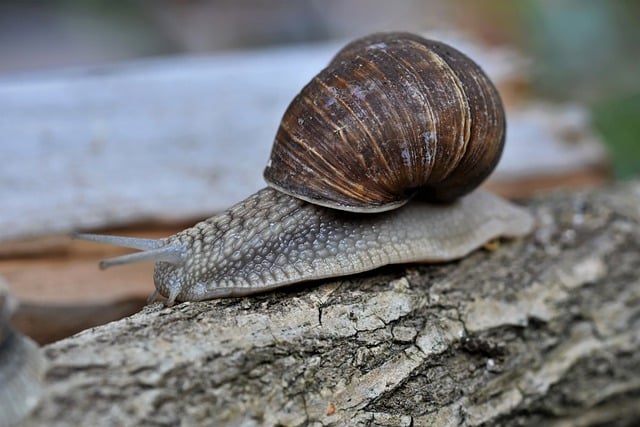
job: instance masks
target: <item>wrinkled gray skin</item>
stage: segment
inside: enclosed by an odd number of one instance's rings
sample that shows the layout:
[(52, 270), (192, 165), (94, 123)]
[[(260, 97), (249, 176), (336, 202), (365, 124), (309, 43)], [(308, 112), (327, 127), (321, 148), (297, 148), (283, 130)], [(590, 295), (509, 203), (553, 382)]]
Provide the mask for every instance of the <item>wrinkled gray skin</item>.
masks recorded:
[(269, 188), (265, 188), (221, 214), (201, 222), (190, 228), (159, 242), (157, 246), (175, 258), (155, 263), (154, 279), (157, 292), (169, 299), (167, 303), (251, 294), (297, 282), (353, 274), (396, 263), (448, 261), (462, 257), (490, 240), (500, 236), (515, 237), (529, 233), (533, 225), (532, 217), (525, 211), (490, 193), (477, 191), (450, 205), (433, 205), (415, 200), (396, 210), (377, 214), (347, 213), (313, 205)]
[(192, 301), (257, 293), (297, 282), (354, 274), (390, 264), (417, 262), (442, 262), (460, 258), (496, 237), (516, 237), (528, 234), (534, 225), (530, 214), (495, 195), (482, 191), (476, 191), (450, 204), (436, 205), (414, 200), (395, 210), (373, 214), (343, 212), (305, 202), (271, 188), (264, 188), (231, 208), (173, 236), (159, 240), (77, 233), (78, 238), (128, 247), (144, 251), (101, 261), (101, 268), (122, 264), (143, 261), (155, 261), (154, 279), (156, 290), (150, 300), (159, 294), (167, 298), (168, 306), (177, 301)]

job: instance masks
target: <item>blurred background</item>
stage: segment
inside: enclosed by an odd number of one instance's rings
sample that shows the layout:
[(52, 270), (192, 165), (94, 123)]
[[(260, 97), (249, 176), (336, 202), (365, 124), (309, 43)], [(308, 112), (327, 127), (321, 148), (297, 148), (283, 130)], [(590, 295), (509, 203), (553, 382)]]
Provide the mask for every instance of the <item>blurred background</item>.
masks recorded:
[(519, 1), (493, 0), (479, 2), (471, 0), (409, 0), (398, 2), (379, 0), (242, 0), (124, 0), (116, 2), (107, 0), (54, 0), (46, 1), (3, 0), (0, 6), (0, 74), (31, 72), (63, 67), (94, 66), (135, 59), (171, 55), (200, 55), (218, 51), (351, 38), (375, 31), (399, 29), (413, 31), (453, 30), (490, 44), (515, 46), (532, 60), (530, 67), (530, 89), (535, 95), (561, 102), (569, 100), (585, 104), (610, 153), (615, 178), (627, 178), (640, 173), (640, 36), (640, 2), (633, 0), (523, 0)]
[[(501, 91), (508, 111), (508, 145), (499, 167), (511, 163), (520, 174), (489, 183), (491, 189), (507, 197), (526, 199), (541, 189), (582, 188), (640, 176), (640, 0), (408, 0), (402, 1), (370, 0), (0, 0), (0, 281), (6, 281), (22, 305), (13, 324), (43, 344), (140, 310), (153, 288), (151, 264), (134, 265), (98, 273), (97, 260), (121, 254), (121, 249), (69, 240), (68, 232), (77, 229), (154, 238), (170, 235), (228, 206), (264, 185), (260, 173), (281, 114), (289, 100), (346, 40), (377, 31), (402, 30), (460, 40), (467, 53), (483, 65)], [(522, 151), (512, 157), (507, 151), (515, 142)]]

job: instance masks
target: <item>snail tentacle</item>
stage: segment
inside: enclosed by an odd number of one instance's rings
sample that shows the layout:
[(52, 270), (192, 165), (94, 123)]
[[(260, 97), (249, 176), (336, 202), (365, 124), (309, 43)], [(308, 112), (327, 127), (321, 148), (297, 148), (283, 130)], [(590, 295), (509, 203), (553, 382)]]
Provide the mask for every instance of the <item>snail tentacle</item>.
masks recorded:
[(151, 261), (156, 262), (164, 262), (173, 265), (182, 265), (184, 262), (184, 255), (186, 251), (186, 248), (179, 244), (175, 243), (160, 248), (124, 255), (106, 259), (100, 262), (100, 268), (103, 269), (119, 265), (134, 263)]
[(110, 235), (102, 235), (86, 233), (73, 233), (73, 238), (141, 250), (143, 252), (138, 252), (110, 258), (101, 261), (99, 265), (102, 270), (114, 266), (148, 261), (159, 262), (165, 262), (174, 265), (180, 265), (184, 263), (184, 259), (187, 248), (178, 242), (167, 243), (164, 239), (154, 239), (138, 238)]
[(131, 237), (108, 235), (103, 235), (87, 233), (73, 233), (71, 237), (83, 240), (91, 241), (140, 250), (151, 250), (162, 246), (162, 239), (154, 239)]

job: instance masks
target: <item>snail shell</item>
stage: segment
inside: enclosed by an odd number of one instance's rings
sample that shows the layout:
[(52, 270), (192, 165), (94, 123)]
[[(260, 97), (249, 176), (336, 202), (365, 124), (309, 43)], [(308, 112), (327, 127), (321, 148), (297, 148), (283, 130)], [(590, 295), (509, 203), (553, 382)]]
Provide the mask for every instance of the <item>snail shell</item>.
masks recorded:
[(34, 342), (11, 327), (10, 319), (16, 307), (16, 303), (10, 294), (8, 288), (0, 276), (0, 427), (13, 425), (31, 412), (38, 402), (41, 394), (42, 380), (44, 369), (44, 358), (40, 350)]
[[(505, 117), (498, 93), (481, 69), (463, 54), (444, 44), (405, 33), (372, 34), (348, 45), (293, 99), (282, 120), (264, 176), (269, 185), (228, 210), (164, 240), (83, 234), (76, 237), (144, 251), (102, 261), (102, 267), (141, 261), (155, 261), (154, 280), (157, 294), (167, 297), (167, 303), (251, 294), (297, 282), (352, 274), (395, 263), (436, 261), (441, 262), (459, 258), (500, 235), (514, 237), (529, 233), (533, 225), (532, 217), (524, 210), (484, 191), (471, 192), (491, 173), (499, 159), (504, 143)], [(451, 202), (435, 204), (426, 201)]]
[(321, 205), (344, 210), (373, 212), (389, 210), (405, 203), (418, 192), (429, 201), (451, 201), (475, 189), (495, 168), (503, 149), (505, 133), (505, 115), (498, 92), (483, 71), (469, 58), (447, 45), (406, 33), (382, 33), (351, 42), (294, 98), (283, 117), (264, 176), (271, 186), (296, 197)]

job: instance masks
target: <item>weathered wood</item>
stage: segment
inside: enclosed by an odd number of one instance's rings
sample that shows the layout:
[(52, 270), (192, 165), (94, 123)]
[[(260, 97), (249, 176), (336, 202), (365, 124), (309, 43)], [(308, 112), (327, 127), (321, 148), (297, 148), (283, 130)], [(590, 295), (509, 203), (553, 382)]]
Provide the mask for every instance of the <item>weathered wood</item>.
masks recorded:
[(505, 243), (493, 251), (479, 251), (459, 262), (433, 266), (397, 266), (342, 280), (299, 285), (287, 290), (254, 297), (181, 304), (168, 309), (157, 303), (128, 318), (87, 331), (44, 348), (50, 363), (44, 400), (25, 425), (471, 425), (629, 425), (640, 419), (640, 276), (640, 181), (592, 192), (558, 193), (530, 203), (539, 224), (529, 239)]

